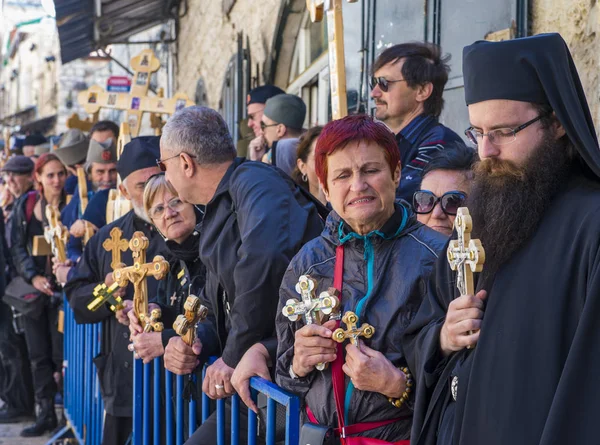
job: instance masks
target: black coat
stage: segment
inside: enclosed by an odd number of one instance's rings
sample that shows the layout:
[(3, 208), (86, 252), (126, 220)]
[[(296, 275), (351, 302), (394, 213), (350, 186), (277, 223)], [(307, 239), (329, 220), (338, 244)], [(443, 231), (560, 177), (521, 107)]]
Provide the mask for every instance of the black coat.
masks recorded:
[[(80, 324), (103, 322), (101, 352), (94, 360), (97, 367), (106, 411), (113, 416), (132, 417), (132, 397), (133, 391), (132, 354), (127, 348), (129, 341), (129, 328), (118, 323), (114, 315), (106, 305), (94, 312), (88, 310), (87, 306), (93, 298), (92, 293), (97, 284), (104, 282), (106, 275), (112, 271), (110, 264), (112, 259), (111, 253), (104, 250), (102, 244), (109, 236), (110, 230), (114, 227), (119, 227), (123, 232), (123, 237), (129, 240), (135, 231), (142, 231), (149, 240), (149, 247), (146, 254), (149, 262), (156, 255), (164, 255), (168, 260), (168, 253), (163, 239), (153, 227), (136, 216), (132, 210), (126, 215), (101, 229), (90, 239), (71, 278), (65, 286), (65, 292), (70, 305), (73, 310), (76, 321)], [(147, 278), (149, 295), (155, 295), (159, 283), (153, 278)], [(122, 260), (127, 266), (132, 264), (131, 251), (122, 252)], [(128, 284), (125, 299), (133, 299), (133, 286)]]
[[(439, 346), (439, 337), (449, 303), (458, 296), (453, 273), (444, 258), (440, 258), (430, 282), (428, 294), (403, 342), (412, 372), (419, 377), (411, 443), (417, 445), (482, 445), (529, 445), (588, 444), (599, 443), (597, 412), (600, 389), (597, 372), (600, 367), (600, 227), (600, 183), (574, 174), (545, 212), (535, 233), (498, 271), (488, 293), (478, 344), (473, 350), (461, 350), (443, 359)], [(451, 400), (450, 385), (454, 375), (458, 377), (457, 403)]]
[(279, 289), (283, 275), (291, 259), (305, 243), (319, 235), (323, 226), (315, 206), (283, 172), (275, 167), (260, 163), (237, 158), (229, 168), (208, 205), (203, 221), (200, 226), (200, 259), (207, 269), (206, 285), (201, 296), (210, 313), (209, 318), (198, 326), (198, 333), (203, 345), (203, 355), (217, 354), (221, 351), (224, 362), (231, 367), (236, 366), (248, 348), (260, 341), (273, 336)]

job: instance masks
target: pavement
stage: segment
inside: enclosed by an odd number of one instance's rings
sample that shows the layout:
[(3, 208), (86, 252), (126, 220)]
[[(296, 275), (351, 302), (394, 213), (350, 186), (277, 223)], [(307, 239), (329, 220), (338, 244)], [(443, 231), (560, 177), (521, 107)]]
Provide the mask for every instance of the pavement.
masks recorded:
[[(35, 438), (24, 438), (19, 435), (22, 429), (32, 424), (33, 420), (25, 422), (12, 424), (0, 424), (0, 445), (45, 445), (50, 438), (50, 434)], [(57, 408), (57, 413), (60, 417), (61, 410)], [(0, 400), (0, 408), (2, 404)]]

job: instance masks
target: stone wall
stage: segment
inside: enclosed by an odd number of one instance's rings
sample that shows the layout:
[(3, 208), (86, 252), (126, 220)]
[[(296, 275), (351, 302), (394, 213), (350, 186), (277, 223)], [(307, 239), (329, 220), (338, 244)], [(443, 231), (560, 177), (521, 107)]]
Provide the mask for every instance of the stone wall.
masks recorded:
[[(237, 36), (240, 31), (244, 33), (244, 45), (249, 38), (252, 61), (252, 76), (256, 77), (256, 66), (259, 64), (262, 77), (265, 62), (270, 51), (277, 23), (282, 0), (237, 0), (227, 17), (222, 13), (222, 1), (190, 0), (188, 13), (181, 21), (178, 46), (176, 89), (186, 93), (194, 99), (197, 81), (201, 76), (204, 80), (207, 92), (208, 105), (213, 108), (218, 108), (224, 76), (230, 60), (237, 50)], [(260, 78), (260, 84), (264, 83), (264, 79)]]
[(600, 130), (600, 19), (599, 5), (596, 0), (532, 0), (532, 33), (557, 32), (561, 33), (570, 48), (582, 82), (596, 127), (597, 131)]

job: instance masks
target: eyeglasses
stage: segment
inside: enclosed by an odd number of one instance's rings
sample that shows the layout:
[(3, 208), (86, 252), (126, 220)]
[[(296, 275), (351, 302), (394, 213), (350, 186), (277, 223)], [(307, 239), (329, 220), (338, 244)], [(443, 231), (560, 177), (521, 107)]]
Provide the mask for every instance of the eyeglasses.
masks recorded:
[(458, 208), (462, 206), (466, 199), (466, 194), (459, 191), (451, 191), (444, 193), (441, 197), (437, 197), (433, 192), (426, 190), (417, 190), (413, 196), (413, 208), (416, 214), (428, 214), (432, 212), (438, 202), (440, 202), (442, 211), (447, 215), (456, 215)]
[(166, 208), (167, 207), (173, 211), (178, 213), (182, 211), (185, 204), (181, 199), (177, 198), (173, 198), (167, 203), (166, 207), (162, 203), (157, 205), (153, 207), (149, 210), (149, 215), (152, 220), (155, 220), (163, 218), (165, 214)]
[(504, 145), (512, 143), (516, 140), (516, 134), (536, 122), (549, 115), (547, 114), (541, 114), (535, 118), (515, 128), (501, 128), (489, 131), (488, 133), (483, 133), (470, 126), (464, 133), (467, 137), (474, 145), (478, 145), (485, 135), (488, 137), (489, 142), (495, 145)]
[(260, 127), (263, 132), (266, 128), (275, 126), (279, 125), (279, 123), (271, 124), (266, 124), (262, 121), (261, 120)]
[(196, 155), (190, 154), (186, 152), (181, 152), (177, 154), (168, 158), (161, 160), (162, 159), (157, 159), (156, 161), (157, 165), (161, 171), (162, 172), (166, 172), (167, 168), (165, 163), (169, 160), (179, 157), (182, 153), (185, 153), (192, 158), (196, 159)]
[(369, 83), (371, 90), (375, 88), (378, 85), (383, 92), (387, 92), (389, 88), (389, 84), (391, 83), (402, 82), (406, 81), (405, 79), (395, 80), (389, 80), (384, 77), (379, 77), (371, 76)]

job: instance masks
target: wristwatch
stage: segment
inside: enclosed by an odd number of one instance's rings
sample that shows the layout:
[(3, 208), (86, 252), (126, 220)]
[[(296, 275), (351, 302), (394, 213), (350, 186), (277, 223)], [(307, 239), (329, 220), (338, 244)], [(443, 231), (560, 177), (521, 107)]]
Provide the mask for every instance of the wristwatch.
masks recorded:
[(289, 374), (291, 378), (297, 380), (301, 378), (294, 373), (293, 369), (293, 365), (290, 365), (289, 370)]

